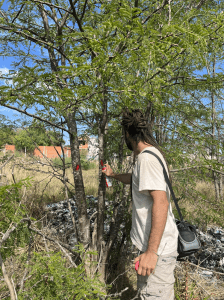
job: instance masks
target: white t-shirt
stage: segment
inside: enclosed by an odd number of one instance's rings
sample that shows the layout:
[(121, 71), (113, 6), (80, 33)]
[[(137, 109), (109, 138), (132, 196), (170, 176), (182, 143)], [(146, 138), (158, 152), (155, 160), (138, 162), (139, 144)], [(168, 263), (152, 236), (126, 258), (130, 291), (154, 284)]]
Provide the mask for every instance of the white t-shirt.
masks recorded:
[(170, 193), (168, 185), (166, 183), (163, 172), (163, 168), (157, 158), (153, 155), (148, 153), (143, 153), (146, 149), (158, 155), (162, 161), (168, 174), (168, 171), (166, 163), (160, 151), (154, 147), (147, 147), (138, 155), (132, 175), (132, 196), (133, 200), (132, 211), (132, 220), (131, 239), (134, 245), (140, 250), (144, 252), (147, 250), (149, 237), (151, 229), (151, 216), (153, 200), (149, 193), (149, 190), (155, 190), (166, 191), (168, 202), (169, 200), (169, 205), (166, 224), (161, 240), (157, 253), (159, 255), (166, 255), (171, 253), (177, 251), (177, 245), (178, 233), (170, 202)]

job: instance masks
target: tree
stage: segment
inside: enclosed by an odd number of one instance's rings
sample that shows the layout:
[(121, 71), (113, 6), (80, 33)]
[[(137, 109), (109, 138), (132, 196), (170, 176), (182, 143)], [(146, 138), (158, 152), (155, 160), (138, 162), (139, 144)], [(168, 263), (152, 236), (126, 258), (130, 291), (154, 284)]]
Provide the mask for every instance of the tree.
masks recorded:
[(30, 126), (24, 129), (17, 130), (17, 132), (15, 136), (14, 137), (14, 142), (17, 150), (24, 150), (26, 147), (26, 151), (32, 153), (37, 146), (42, 146), (40, 145), (49, 146), (61, 146), (64, 142), (59, 132), (48, 130), (41, 124), (37, 122), (33, 122)]
[(9, 124), (7, 119), (4, 115), (0, 115), (0, 148), (3, 148), (5, 144), (13, 144), (13, 141), (15, 134), (14, 126)]
[[(151, 126), (160, 126), (165, 117), (167, 126), (171, 125), (172, 119), (177, 120), (181, 135), (186, 137), (179, 139), (179, 144), (186, 144), (189, 131), (193, 141), (201, 131), (192, 121), (191, 113), (199, 115), (198, 106), (192, 106), (192, 100), (185, 94), (198, 89), (205, 90), (211, 83), (217, 87), (222, 87), (223, 74), (214, 78), (207, 76), (198, 76), (195, 70), (202, 70), (205, 66), (204, 53), (210, 54), (215, 49), (221, 53), (223, 40), (223, 23), (222, 4), (211, 1), (154, 1), (94, 1), (90, 0), (68, 1), (23, 1), (9, 1), (8, 9), (1, 9), (0, 25), (1, 35), (1, 55), (16, 57), (13, 71), (2, 79), (12, 80), (12, 85), (1, 85), (1, 105), (23, 113), (62, 131), (68, 131), (70, 138), (72, 164), (78, 214), (78, 240), (91, 249), (97, 250), (101, 263), (98, 270), (104, 276), (106, 263), (119, 231), (120, 218), (116, 219), (118, 212), (122, 215), (128, 204), (127, 191), (121, 186), (122, 196), (116, 195), (121, 198), (114, 209), (109, 236), (105, 242), (104, 236), (105, 202), (105, 181), (99, 164), (99, 182), (97, 214), (93, 232), (87, 213), (87, 206), (82, 175), (77, 128), (80, 123), (88, 126), (90, 132), (97, 134), (99, 142), (99, 162), (112, 158), (106, 155), (111, 151), (105, 151), (111, 144), (109, 133), (112, 125), (117, 127), (117, 143), (122, 132), (118, 123), (123, 107), (140, 107), (145, 110)], [(162, 142), (173, 133), (164, 134), (160, 127), (157, 128), (158, 140)], [(126, 151), (123, 142), (118, 148), (121, 162)], [(30, 107), (36, 107), (36, 113), (28, 113)], [(174, 149), (179, 155), (182, 149)], [(186, 122), (191, 125), (186, 127)]]

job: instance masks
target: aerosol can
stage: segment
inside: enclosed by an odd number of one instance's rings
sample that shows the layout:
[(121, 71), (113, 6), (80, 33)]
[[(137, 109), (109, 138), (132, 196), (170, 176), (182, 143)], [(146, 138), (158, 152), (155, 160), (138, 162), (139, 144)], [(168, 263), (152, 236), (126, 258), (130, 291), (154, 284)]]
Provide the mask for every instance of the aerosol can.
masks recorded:
[[(105, 175), (106, 182), (106, 186), (108, 187), (112, 187), (112, 178), (109, 177)], [(104, 166), (102, 160), (101, 161), (102, 170), (105, 171), (106, 170), (106, 166)]]

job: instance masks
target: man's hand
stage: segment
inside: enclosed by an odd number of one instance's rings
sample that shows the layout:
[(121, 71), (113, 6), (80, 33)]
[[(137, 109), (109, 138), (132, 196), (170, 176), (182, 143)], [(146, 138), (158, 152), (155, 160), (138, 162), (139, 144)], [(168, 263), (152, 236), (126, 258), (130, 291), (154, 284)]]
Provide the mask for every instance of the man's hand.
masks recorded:
[(102, 168), (102, 171), (106, 176), (111, 177), (119, 181), (120, 181), (125, 184), (130, 184), (131, 182), (131, 178), (132, 174), (129, 173), (125, 174), (114, 174), (113, 170), (112, 169), (109, 164), (104, 164), (104, 169), (105, 167), (104, 171)]
[(113, 171), (109, 164), (104, 164), (104, 167), (106, 167), (106, 169), (101, 171), (104, 172), (102, 173), (106, 173), (104, 174), (109, 177), (114, 175)]
[(137, 271), (138, 275), (142, 275), (143, 276), (147, 275), (148, 277), (152, 272), (153, 274), (154, 269), (155, 269), (158, 257), (156, 253), (152, 252), (146, 252), (135, 258), (134, 263), (135, 264), (138, 260), (139, 262), (139, 267)]

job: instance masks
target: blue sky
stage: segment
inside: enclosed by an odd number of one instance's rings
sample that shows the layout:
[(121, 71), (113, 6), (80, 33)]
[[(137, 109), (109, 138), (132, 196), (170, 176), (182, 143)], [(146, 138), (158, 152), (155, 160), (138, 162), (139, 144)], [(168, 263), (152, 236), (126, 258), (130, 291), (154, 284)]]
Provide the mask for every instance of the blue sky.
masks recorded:
[[(26, 117), (22, 114), (20, 113), (0, 105), (0, 114), (5, 116), (11, 121), (21, 120), (25, 120)], [(10, 57), (4, 57), (0, 56), (0, 73), (3, 74), (8, 74), (10, 69), (13, 69), (11, 65), (14, 59)], [(65, 144), (69, 144), (69, 140), (68, 133), (65, 133), (64, 136)], [(29, 110), (29, 113), (33, 114), (35, 113), (35, 109), (34, 108)], [(1, 85), (1, 81), (0, 79), (0, 83)]]

